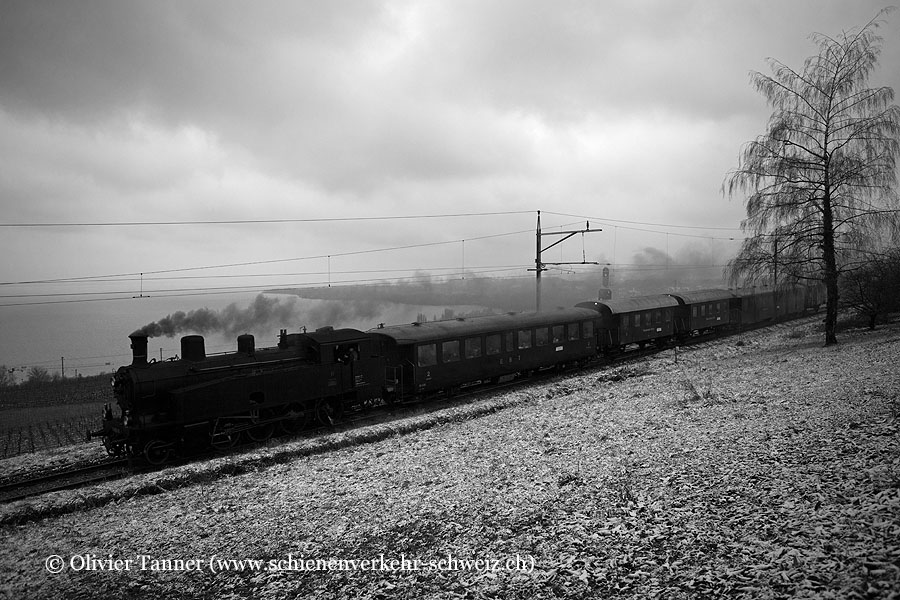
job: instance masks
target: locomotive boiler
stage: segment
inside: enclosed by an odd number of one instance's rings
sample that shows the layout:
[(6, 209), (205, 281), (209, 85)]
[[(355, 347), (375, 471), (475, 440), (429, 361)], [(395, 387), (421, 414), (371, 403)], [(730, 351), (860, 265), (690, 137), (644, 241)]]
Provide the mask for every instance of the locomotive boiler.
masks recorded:
[(230, 448), (243, 435), (256, 442), (268, 439), (278, 428), (289, 432), (301, 429), (314, 419), (327, 424), (337, 419), (345, 406), (364, 402), (381, 395), (380, 376), (383, 370), (381, 360), (373, 358), (371, 337), (354, 329), (335, 329), (328, 327), (309, 333), (288, 333), (282, 329), (276, 347), (256, 349), (253, 335), (238, 336), (237, 351), (207, 355), (203, 336), (191, 335), (181, 338), (181, 356), (165, 361), (147, 360), (148, 336), (140, 330), (130, 334), (133, 362), (117, 370), (112, 380), (114, 397), (119, 409), (117, 416), (109, 406), (105, 411), (103, 429), (90, 435), (101, 437), (109, 453), (116, 456), (141, 456), (153, 465), (163, 463), (173, 454), (199, 447)]

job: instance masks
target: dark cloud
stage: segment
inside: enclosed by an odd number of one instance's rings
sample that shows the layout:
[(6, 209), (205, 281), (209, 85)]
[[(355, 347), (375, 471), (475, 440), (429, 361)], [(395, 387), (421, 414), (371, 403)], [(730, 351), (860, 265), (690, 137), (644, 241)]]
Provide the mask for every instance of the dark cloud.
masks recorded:
[[(881, 6), (873, 1), (721, 2), (453, 1), (222, 2), (209, 0), (148, 2), (15, 0), (4, 2), (0, 24), (0, 156), (7, 168), (0, 175), (0, 196), (21, 220), (162, 220), (391, 214), (541, 208), (654, 222), (736, 225), (742, 213), (739, 203), (723, 201), (718, 191), (723, 176), (735, 163), (740, 145), (762, 131), (768, 113), (763, 101), (748, 85), (747, 72), (764, 67), (768, 54), (798, 66), (816, 49), (805, 37), (813, 30), (831, 33), (866, 22)], [(285, 248), (298, 254), (342, 251), (347, 243), (329, 232), (281, 238), (246, 229), (242, 243), (165, 229), (138, 233), (152, 250), (141, 254), (141, 269), (238, 262), (249, 252), (262, 260)], [(354, 246), (471, 236), (480, 223), (456, 232), (422, 226), (405, 230), (371, 227), (347, 232)], [(873, 81), (898, 86), (897, 15), (892, 15), (885, 31), (885, 55)], [(108, 247), (85, 239), (78, 249), (86, 254)], [(103, 252), (103, 261), (126, 261)]]
[[(171, 0), (149, 3), (124, 3), (113, 0), (61, 3), (50, 0), (5, 2), (0, 28), (0, 72), (5, 83), (0, 94), (3, 104), (21, 110), (63, 115), (69, 119), (105, 118), (110, 112), (135, 107), (160, 114), (175, 121), (202, 119), (204, 112), (236, 112), (259, 107), (258, 118), (267, 117), (265, 99), (279, 96), (278, 82), (287, 87), (296, 82), (313, 87), (316, 79), (329, 79), (329, 65), (317, 48), (337, 48), (361, 34), (377, 7), (370, 3), (350, 1), (319, 3), (269, 2), (202, 1), (187, 3)], [(291, 73), (272, 60), (291, 43), (296, 43)]]

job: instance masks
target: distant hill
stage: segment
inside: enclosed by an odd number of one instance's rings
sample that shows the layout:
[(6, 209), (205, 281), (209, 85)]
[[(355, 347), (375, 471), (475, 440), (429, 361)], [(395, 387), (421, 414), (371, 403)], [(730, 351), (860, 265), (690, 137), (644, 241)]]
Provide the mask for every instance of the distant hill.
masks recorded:
[[(479, 306), (498, 311), (527, 311), (535, 308), (535, 280), (533, 276), (497, 279), (477, 277), (445, 281), (403, 282), (379, 285), (336, 285), (329, 287), (297, 288), (283, 288), (269, 291), (275, 293), (289, 294), (309, 299), (439, 306)], [(612, 287), (614, 299), (672, 291), (676, 287), (680, 289), (699, 289), (705, 287), (725, 287), (714, 277), (687, 279), (681, 272), (682, 280), (677, 280), (678, 272), (658, 271), (650, 274), (634, 273), (629, 276), (621, 276), (619, 284)], [(549, 308), (559, 306), (570, 307), (579, 302), (598, 298), (600, 287), (599, 273), (564, 277), (544, 275), (542, 279), (542, 307)]]

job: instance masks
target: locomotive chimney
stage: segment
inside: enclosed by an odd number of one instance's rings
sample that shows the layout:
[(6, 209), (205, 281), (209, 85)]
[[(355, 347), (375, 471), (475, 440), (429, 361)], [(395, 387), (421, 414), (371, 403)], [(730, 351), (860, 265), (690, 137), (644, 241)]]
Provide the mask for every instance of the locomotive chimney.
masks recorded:
[(142, 366), (148, 364), (147, 359), (148, 337), (145, 333), (139, 330), (129, 335), (131, 342), (131, 346), (133, 353), (133, 359), (132, 366)]
[(195, 362), (206, 359), (204, 339), (201, 335), (189, 335), (181, 338), (181, 354), (183, 360)]
[(252, 356), (255, 352), (255, 339), (253, 335), (249, 334), (243, 334), (237, 337), (237, 342), (238, 352), (244, 353)]

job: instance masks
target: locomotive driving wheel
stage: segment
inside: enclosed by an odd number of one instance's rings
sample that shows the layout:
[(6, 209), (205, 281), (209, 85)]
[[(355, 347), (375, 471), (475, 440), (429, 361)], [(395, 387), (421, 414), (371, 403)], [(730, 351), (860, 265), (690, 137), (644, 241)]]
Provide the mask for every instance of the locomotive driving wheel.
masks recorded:
[(279, 427), (283, 433), (290, 435), (296, 434), (306, 428), (309, 424), (311, 412), (299, 403), (295, 403), (290, 405), (283, 414), (282, 418), (279, 422)]
[(254, 410), (251, 415), (252, 421), (257, 422), (262, 421), (262, 423), (252, 427), (245, 432), (249, 440), (256, 442), (263, 442), (268, 440), (274, 433), (276, 424), (274, 420), (274, 414), (272, 410), (268, 409), (258, 411)]
[(318, 423), (327, 427), (333, 427), (340, 419), (340, 401), (333, 398), (321, 398), (316, 403), (316, 408), (315, 412)]
[(155, 466), (162, 465), (170, 459), (172, 454), (172, 443), (157, 439), (155, 439), (148, 442), (144, 447), (143, 454), (148, 463)]
[(232, 423), (225, 422), (223, 423), (217, 420), (210, 434), (210, 446), (216, 450), (223, 451), (230, 449), (237, 444), (240, 434), (234, 431)]

